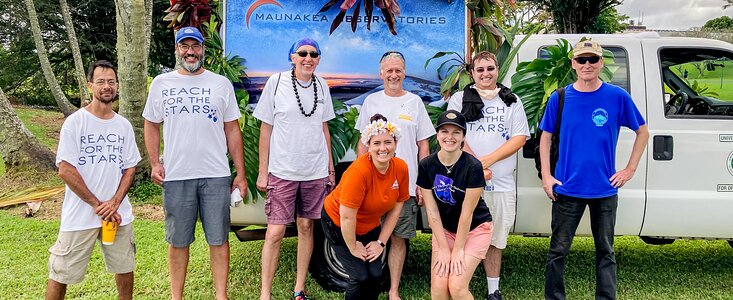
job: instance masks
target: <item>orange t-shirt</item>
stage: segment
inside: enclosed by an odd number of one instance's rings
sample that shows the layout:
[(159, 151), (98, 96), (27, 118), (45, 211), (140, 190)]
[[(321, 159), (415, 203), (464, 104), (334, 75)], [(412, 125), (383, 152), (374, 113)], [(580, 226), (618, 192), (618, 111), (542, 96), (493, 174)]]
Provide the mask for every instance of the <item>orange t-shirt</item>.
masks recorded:
[(398, 158), (392, 158), (385, 174), (379, 173), (373, 164), (368, 158), (368, 153), (357, 158), (344, 173), (338, 185), (324, 200), (324, 208), (326, 212), (336, 225), (340, 227), (340, 205), (357, 209), (356, 222), (356, 235), (363, 235), (380, 225), (381, 217), (395, 206), (396, 201), (403, 202), (409, 199), (409, 175), (406, 163)]

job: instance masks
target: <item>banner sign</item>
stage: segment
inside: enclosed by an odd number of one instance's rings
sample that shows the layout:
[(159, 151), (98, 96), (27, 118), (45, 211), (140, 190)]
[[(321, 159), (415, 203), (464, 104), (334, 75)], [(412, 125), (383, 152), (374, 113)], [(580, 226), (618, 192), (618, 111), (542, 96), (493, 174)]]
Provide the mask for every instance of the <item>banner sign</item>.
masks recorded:
[[(429, 102), (440, 99), (440, 82), (436, 70), (443, 61), (454, 57), (446, 56), (431, 63), (426, 70), (424, 63), (438, 52), (452, 51), (463, 55), (465, 35), (465, 6), (463, 1), (431, 0), (391, 0), (399, 4), (399, 15), (394, 16), (394, 35), (390, 30), (382, 10), (377, 7), (384, 0), (376, 0), (371, 18), (367, 18), (364, 0), (355, 0), (357, 4), (347, 10), (340, 25), (329, 35), (332, 25), (338, 20), (342, 2), (338, 2), (325, 12), (318, 12), (330, 0), (225, 0), (224, 33), (225, 52), (230, 55), (238, 55), (246, 59), (246, 71), (249, 77), (244, 87), (250, 92), (251, 101), (255, 103), (269, 75), (291, 69), (287, 54), (293, 43), (303, 37), (310, 37), (319, 43), (323, 54), (315, 73), (327, 79), (333, 98), (352, 104), (361, 104), (366, 95), (382, 89), (382, 81), (379, 77), (379, 60), (384, 52), (394, 50), (401, 52), (406, 60), (406, 73), (405, 88)], [(352, 22), (356, 18), (356, 28), (352, 32)], [(367, 30), (367, 19), (371, 21)], [(359, 14), (353, 13), (358, 8)]]

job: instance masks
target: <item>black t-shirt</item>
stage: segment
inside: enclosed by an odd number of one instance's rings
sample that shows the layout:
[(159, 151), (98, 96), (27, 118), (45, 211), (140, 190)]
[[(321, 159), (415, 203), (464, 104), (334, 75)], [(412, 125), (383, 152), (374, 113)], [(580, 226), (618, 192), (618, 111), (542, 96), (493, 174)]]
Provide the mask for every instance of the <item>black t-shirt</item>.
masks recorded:
[[(483, 188), (485, 184), (481, 162), (474, 157), (464, 152), (448, 174), (447, 169), (439, 160), (436, 152), (423, 159), (419, 163), (417, 185), (425, 189), (432, 189), (444, 228), (452, 233), (456, 233), (464, 199), (466, 188)], [(480, 198), (474, 210), (470, 228), (472, 230), (484, 222), (493, 221), (490, 212), (483, 199)]]

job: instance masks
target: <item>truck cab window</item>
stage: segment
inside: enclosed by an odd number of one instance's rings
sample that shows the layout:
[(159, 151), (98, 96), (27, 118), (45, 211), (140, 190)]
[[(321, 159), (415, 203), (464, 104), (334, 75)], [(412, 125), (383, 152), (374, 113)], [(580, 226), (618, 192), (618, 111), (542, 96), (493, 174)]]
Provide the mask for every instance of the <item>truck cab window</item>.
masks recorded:
[(662, 78), (664, 89), (664, 100), (665, 114), (667, 118), (733, 118), (733, 53), (717, 49), (666, 48), (660, 50), (660, 62)]

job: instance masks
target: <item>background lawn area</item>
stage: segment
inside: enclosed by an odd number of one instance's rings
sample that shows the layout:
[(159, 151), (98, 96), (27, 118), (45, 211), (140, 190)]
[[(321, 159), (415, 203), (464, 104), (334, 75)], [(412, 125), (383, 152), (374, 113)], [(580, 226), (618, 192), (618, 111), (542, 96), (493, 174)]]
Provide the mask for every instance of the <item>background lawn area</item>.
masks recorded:
[[(622, 237), (616, 239), (619, 285), (618, 299), (733, 299), (733, 249), (724, 241), (676, 241), (673, 245), (655, 246), (646, 245), (638, 237)], [(47, 275), (48, 248), (54, 243), (59, 221), (44, 221), (17, 217), (0, 209), (0, 227), (6, 232), (0, 236), (0, 275), (0, 294), (2, 298), (39, 299), (43, 297)], [(511, 236), (505, 256), (501, 290), (507, 299), (542, 299), (544, 260), (550, 239)], [(137, 265), (135, 283), (135, 299), (169, 299), (166, 254), (167, 245), (163, 240), (163, 222), (139, 220), (134, 221), (137, 249)], [(262, 242), (240, 242), (231, 234), (231, 252), (230, 299), (256, 299), (259, 292), (260, 278), (260, 257)], [(584, 237), (575, 240), (566, 268), (566, 283), (569, 299), (592, 299), (594, 291), (594, 256), (592, 239)], [(402, 299), (429, 299), (429, 273), (430, 235), (420, 234), (412, 242), (402, 281)], [(191, 258), (185, 293), (187, 299), (213, 299), (213, 287), (202, 230), (197, 228), (197, 240), (191, 247)], [(115, 299), (116, 292), (112, 275), (105, 273), (100, 251), (97, 246), (84, 282), (69, 287), (67, 295), (69, 299)], [(274, 286), (273, 299), (289, 299), (295, 274), (295, 237), (284, 240), (279, 267)], [(307, 287), (314, 299), (342, 299), (342, 294), (323, 291), (309, 276)], [(474, 277), (471, 288), (479, 300), (486, 291), (486, 282), (480, 270)], [(384, 293), (380, 299), (388, 299)]]

